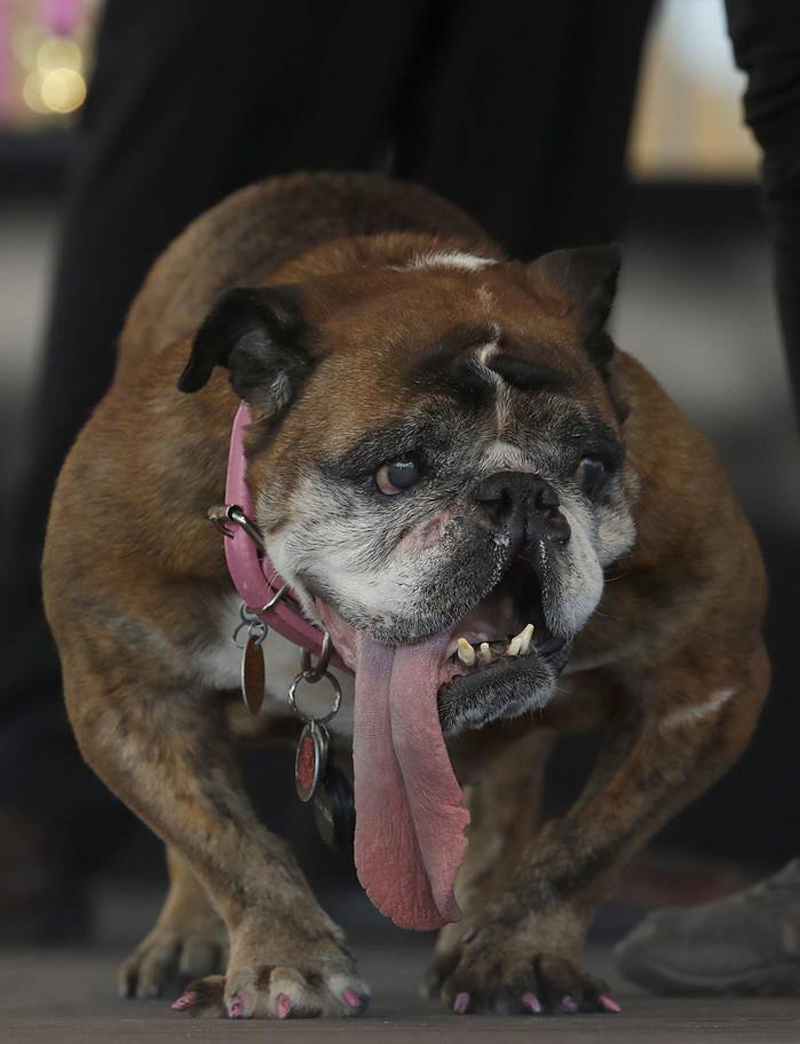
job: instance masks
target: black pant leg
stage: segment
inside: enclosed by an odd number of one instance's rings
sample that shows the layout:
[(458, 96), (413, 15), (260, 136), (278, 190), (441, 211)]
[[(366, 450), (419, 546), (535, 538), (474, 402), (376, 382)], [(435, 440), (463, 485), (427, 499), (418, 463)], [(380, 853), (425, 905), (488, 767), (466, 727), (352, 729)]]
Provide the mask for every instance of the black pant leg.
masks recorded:
[[(368, 167), (385, 127), (385, 106), (392, 106), (425, 0), (384, 7), (361, 0), (332, 4), (303, 0), (108, 0), (99, 35), (96, 65), (80, 129), (80, 151), (67, 202), (40, 379), (31, 408), (30, 455), (21, 487), (11, 503), (0, 543), (2, 673), (0, 677), (0, 807), (11, 804), (51, 818), (63, 816), (59, 790), (67, 786), (74, 799), (69, 818), (77, 824), (80, 809), (109, 808), (113, 799), (88, 773), (82, 774), (61, 705), (58, 660), (42, 611), (39, 568), (47, 511), (56, 476), (72, 441), (110, 382), (115, 360), (115, 344), (128, 306), (156, 255), (187, 222), (232, 191), (255, 179), (304, 167)], [(91, 540), (91, 534), (75, 533), (75, 540)]]
[(652, 0), (562, 0), (557, 4), (534, 0), (522, 4), (514, 0), (460, 0), (439, 7), (438, 43), (420, 57), (416, 80), (398, 112), (399, 170), (404, 176), (427, 184), (467, 209), (513, 254), (528, 258), (554, 247), (606, 241), (617, 236), (624, 202), (626, 145), (644, 37)]
[[(208, 0), (164, 4), (161, 0), (109, 0), (98, 38), (97, 61), (79, 133), (79, 159), (68, 194), (40, 376), (30, 407), (29, 455), (20, 487), (9, 506), (0, 543), (2, 674), (0, 678), (0, 807), (30, 816), (34, 848), (59, 865), (56, 880), (68, 878), (89, 860), (112, 847), (113, 836), (127, 822), (124, 810), (81, 763), (61, 703), (58, 658), (41, 609), (39, 565), (50, 496), (66, 451), (110, 381), (115, 361), (115, 344), (127, 307), (151, 262), (166, 243), (194, 215), (258, 173), (259, 153), (252, 130), (258, 123), (254, 96), (258, 81), (251, 62), (234, 61), (235, 35), (217, 23), (220, 6)], [(252, 5), (235, 2), (224, 5), (250, 41), (263, 25), (246, 30), (241, 18)], [(75, 533), (74, 540), (91, 540), (91, 533)]]
[(763, 152), (762, 175), (762, 195), (773, 251), (774, 275), (779, 315), (796, 409), (800, 412), (800, 5), (794, 0), (726, 0), (728, 24), (737, 64), (749, 76), (743, 102), (745, 118)]
[(111, 381), (115, 358), (115, 344), (128, 306), (153, 260), (174, 235), (203, 210), (249, 181), (295, 169), (369, 167), (385, 128), (385, 107), (392, 105), (424, 1), (386, 7), (356, 0), (336, 5), (303, 0), (286, 3), (246, 0), (109, 0), (100, 32), (96, 65), (81, 129), (81, 156), (69, 193), (40, 379), (32, 405), (31, 455), (22, 486), (4, 526), (2, 575), (7, 597), (2, 628), (5, 673), (0, 682), (0, 716), (52, 690), (55, 671), (54, 654), (39, 607), (38, 568), (47, 510), (54, 482), (70, 444)]

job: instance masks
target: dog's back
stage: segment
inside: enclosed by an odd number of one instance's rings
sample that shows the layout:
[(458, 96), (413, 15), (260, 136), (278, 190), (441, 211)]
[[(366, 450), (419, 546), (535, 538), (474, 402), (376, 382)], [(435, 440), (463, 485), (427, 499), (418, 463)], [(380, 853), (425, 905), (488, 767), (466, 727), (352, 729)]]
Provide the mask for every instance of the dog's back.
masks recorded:
[(421, 233), (463, 241), (479, 252), (495, 254), (497, 249), (480, 226), (455, 206), (419, 186), (402, 183), (378, 174), (355, 172), (316, 172), (271, 179), (241, 189), (191, 223), (158, 259), (131, 308), (120, 343), (120, 366), (131, 356), (154, 351), (194, 331), (223, 292), (236, 285), (259, 285), (293, 258), (329, 241), (381, 233)]

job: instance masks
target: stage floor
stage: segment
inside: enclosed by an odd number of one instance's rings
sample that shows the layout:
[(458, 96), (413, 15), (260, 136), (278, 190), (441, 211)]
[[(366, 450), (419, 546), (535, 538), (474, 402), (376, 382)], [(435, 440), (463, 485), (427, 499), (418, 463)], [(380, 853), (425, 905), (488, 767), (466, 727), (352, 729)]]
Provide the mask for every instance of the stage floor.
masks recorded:
[(650, 997), (621, 982), (614, 973), (607, 950), (590, 954), (590, 966), (613, 984), (613, 995), (624, 1007), (621, 1015), (535, 1016), (502, 1017), (458, 1016), (418, 997), (417, 983), (424, 967), (428, 943), (410, 938), (400, 947), (395, 940), (380, 941), (373, 938), (355, 942), (361, 971), (372, 985), (373, 999), (369, 1012), (362, 1018), (305, 1020), (264, 1023), (195, 1018), (170, 1011), (168, 999), (149, 1001), (127, 1001), (114, 997), (114, 968), (122, 952), (102, 947), (56, 950), (0, 949), (0, 1041), (75, 1044), (93, 1042), (277, 1040), (326, 1042), (351, 1040), (360, 1044), (389, 1040), (392, 1044), (424, 1044), (435, 1041), (553, 1040), (563, 1044), (600, 1040), (614, 1044), (698, 1044), (713, 1041), (741, 1044), (796, 1044), (800, 1039), (800, 999), (667, 999)]

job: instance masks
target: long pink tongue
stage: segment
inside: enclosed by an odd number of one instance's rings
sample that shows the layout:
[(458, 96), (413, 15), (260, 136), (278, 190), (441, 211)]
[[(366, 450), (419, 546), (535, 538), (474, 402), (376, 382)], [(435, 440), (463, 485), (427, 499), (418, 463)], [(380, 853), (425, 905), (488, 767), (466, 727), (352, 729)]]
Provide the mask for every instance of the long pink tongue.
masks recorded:
[(393, 648), (359, 635), (356, 677), (354, 735), (354, 761), (356, 814), (355, 859), (359, 879), (374, 905), (399, 926), (420, 930), (432, 930), (461, 917), (452, 890), (468, 846), (463, 833), (470, 819), (447, 755), (439, 721), (437, 703), (439, 662), (450, 635), (440, 635), (418, 645)]

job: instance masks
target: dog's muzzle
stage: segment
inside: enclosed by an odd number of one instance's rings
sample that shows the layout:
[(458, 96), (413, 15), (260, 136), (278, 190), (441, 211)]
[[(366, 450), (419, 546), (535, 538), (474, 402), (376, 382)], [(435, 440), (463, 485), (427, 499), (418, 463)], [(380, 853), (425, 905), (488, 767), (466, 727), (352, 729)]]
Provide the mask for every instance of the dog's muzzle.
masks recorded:
[(562, 546), (570, 541), (571, 532), (569, 524), (561, 512), (558, 495), (551, 485), (540, 476), (526, 472), (500, 471), (480, 481), (472, 491), (472, 498), (477, 507), (479, 522), (495, 535), (510, 539), (512, 553), (525, 546), (538, 546), (541, 539)]

